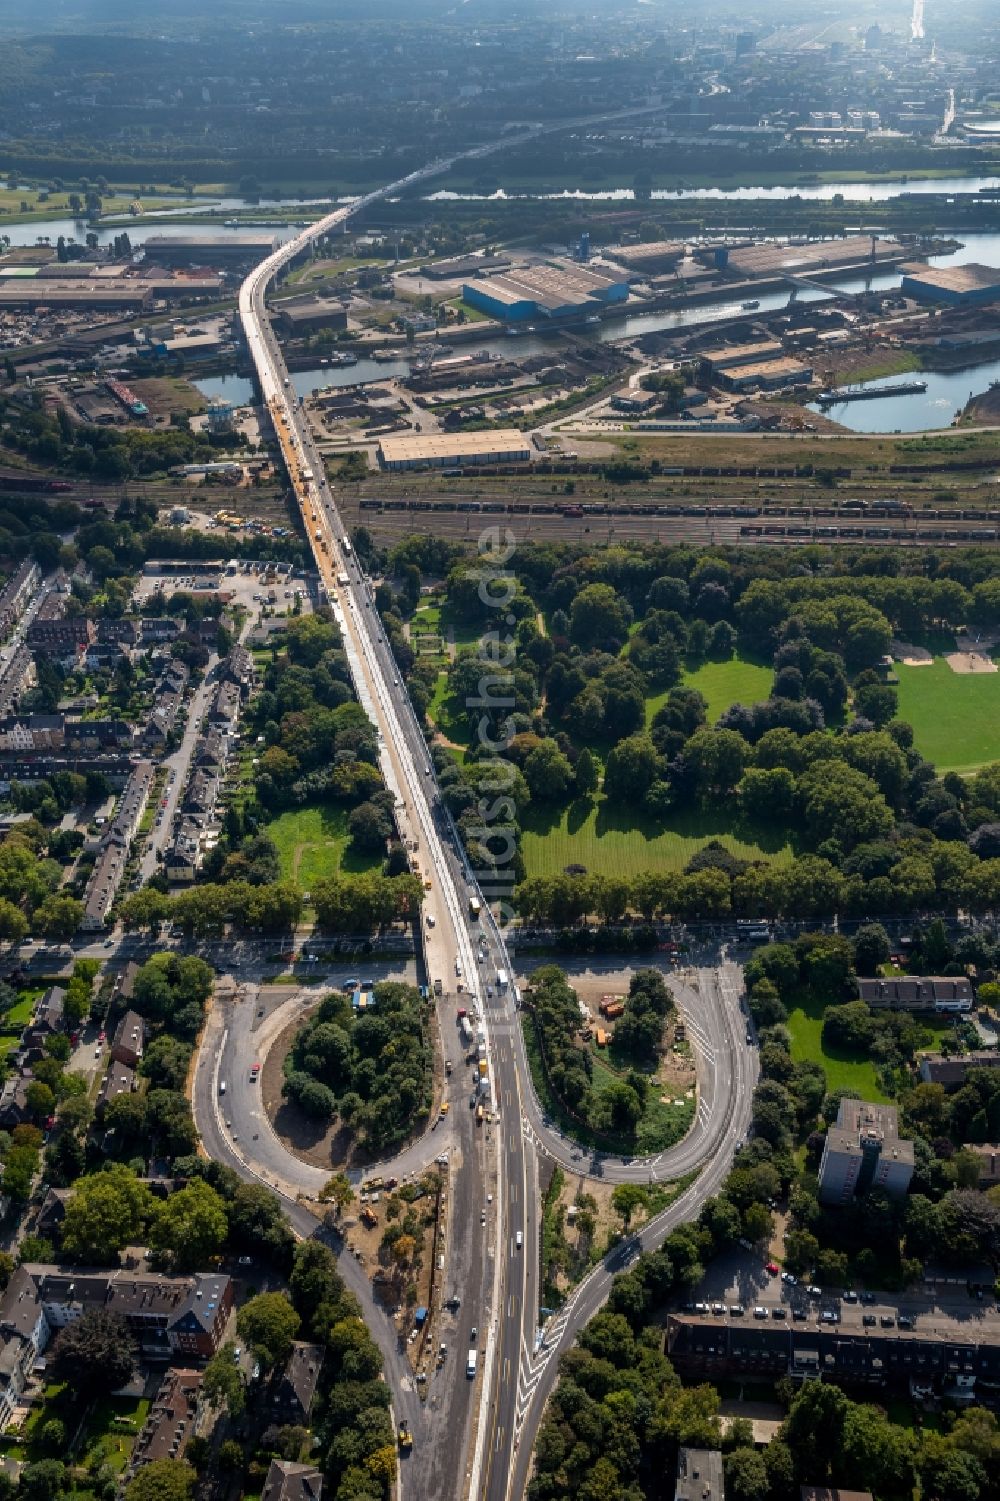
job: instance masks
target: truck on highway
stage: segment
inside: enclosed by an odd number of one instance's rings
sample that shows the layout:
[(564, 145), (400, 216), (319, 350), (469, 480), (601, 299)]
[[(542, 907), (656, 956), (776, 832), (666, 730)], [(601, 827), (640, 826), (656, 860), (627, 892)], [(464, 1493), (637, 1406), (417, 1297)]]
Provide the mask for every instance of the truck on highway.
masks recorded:
[(471, 1347), (468, 1353), (466, 1372), (467, 1378), (472, 1379), (475, 1377), (478, 1363), (478, 1350)]
[(342, 544), (342, 550), (346, 556), (350, 556), (352, 551), (351, 542), (345, 537)]
[(308, 467), (303, 467), (301, 473), (302, 481), (308, 484), (313, 481), (313, 471)]
[(463, 1016), (460, 1021), (460, 1032), (463, 1044), (468, 1047), (473, 1042), (473, 1030), (468, 1018)]
[(496, 977), (497, 987), (499, 991), (505, 990), (509, 982), (509, 978), (506, 970), (498, 968)]
[(481, 913), (481, 903), (478, 897), (474, 896), (469, 896), (469, 912), (473, 919), (478, 919)]
[(341, 587), (347, 587), (349, 584), (349, 578), (347, 574), (342, 572), (337, 575), (337, 584)]

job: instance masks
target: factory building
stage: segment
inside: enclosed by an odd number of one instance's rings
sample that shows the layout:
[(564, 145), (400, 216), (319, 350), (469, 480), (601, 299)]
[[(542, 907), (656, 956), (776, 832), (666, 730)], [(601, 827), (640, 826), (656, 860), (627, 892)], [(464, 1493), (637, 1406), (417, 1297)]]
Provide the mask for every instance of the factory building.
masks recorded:
[(595, 313), (604, 305), (626, 301), (629, 294), (628, 283), (572, 262), (559, 262), (513, 270), (488, 278), (478, 278), (463, 285), (463, 299), (472, 306), (497, 319), (507, 322), (525, 322), (535, 318), (568, 319)]
[(701, 357), (710, 374), (714, 376), (725, 370), (779, 358), (784, 348), (778, 340), (769, 339), (748, 343), (724, 346), (718, 349), (705, 351)]
[(819, 1189), (821, 1202), (841, 1206), (857, 1195), (862, 1195), (875, 1188), (882, 1189), (891, 1197), (902, 1197), (906, 1194), (914, 1167), (913, 1142), (899, 1137), (897, 1112), (894, 1106), (878, 1105), (854, 1099), (844, 1099), (840, 1103), (837, 1121), (828, 1131), (819, 1170)]
[(730, 390), (739, 391), (755, 389), (764, 390), (776, 390), (791, 386), (809, 385), (813, 378), (813, 369), (788, 356), (755, 363), (746, 364), (721, 371), (718, 377), (719, 383)]
[(643, 275), (653, 275), (674, 270), (684, 256), (685, 248), (683, 242), (675, 241), (655, 241), (620, 247), (609, 252), (615, 261)]
[(304, 298), (285, 302), (275, 309), (273, 316), (282, 333), (290, 337), (302, 337), (321, 330), (345, 331), (347, 327), (347, 314), (345, 308), (339, 303), (316, 298)]
[(843, 267), (893, 263), (902, 257), (902, 247), (896, 242), (865, 235), (856, 235), (842, 238), (794, 244), (761, 243), (737, 246), (709, 246), (695, 257), (739, 278), (751, 278), (787, 275), (813, 276), (833, 272)]
[(959, 306), (970, 306), (1000, 301), (1000, 270), (976, 263), (944, 267), (910, 266), (905, 268), (902, 280), (903, 295), (925, 302), (937, 302)]
[(479, 432), (418, 436), (408, 434), (383, 437), (380, 441), (379, 456), (383, 467), (388, 470), (400, 470), (426, 467), (476, 466), (527, 463), (532, 455), (529, 440), (519, 431), (510, 429)]
[(146, 262), (166, 266), (199, 265), (242, 265), (262, 260), (273, 252), (278, 243), (275, 236), (191, 235), (182, 237), (164, 236), (152, 236), (146, 239), (143, 246)]

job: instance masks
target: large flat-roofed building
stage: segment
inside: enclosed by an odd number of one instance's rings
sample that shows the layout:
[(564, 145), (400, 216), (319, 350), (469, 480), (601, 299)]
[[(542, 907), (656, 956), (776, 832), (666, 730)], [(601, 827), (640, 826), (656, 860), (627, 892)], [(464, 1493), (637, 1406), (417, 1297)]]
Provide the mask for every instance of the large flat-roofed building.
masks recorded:
[(61, 281), (35, 278), (4, 281), (0, 286), (0, 311), (9, 308), (22, 308), (33, 310), (41, 307), (90, 309), (111, 311), (124, 308), (141, 310), (151, 305), (154, 295), (152, 288), (145, 282), (135, 279), (107, 284), (88, 279)]
[(318, 298), (306, 298), (284, 302), (274, 309), (273, 317), (282, 332), (291, 337), (299, 337), (320, 330), (344, 331), (347, 327), (347, 311), (340, 303)]
[(382, 466), (390, 471), (425, 467), (446, 467), (458, 465), (500, 465), (529, 462), (531, 457), (530, 441), (517, 429), (419, 436), (408, 434), (382, 437), (379, 446), (379, 454)]
[(713, 374), (740, 366), (764, 362), (781, 357), (784, 348), (778, 340), (766, 339), (743, 344), (727, 345), (717, 349), (704, 351), (700, 358)]
[(836, 270), (840, 267), (890, 262), (901, 258), (901, 247), (896, 241), (882, 240), (865, 234), (842, 238), (798, 244), (757, 244), (729, 249), (719, 264), (734, 275), (749, 278), (789, 274), (808, 276)]
[(420, 274), (435, 280), (459, 280), (509, 268), (511, 264), (509, 258), (501, 256), (485, 256), (468, 255), (433, 262), (420, 267)]
[(874, 1010), (933, 1011), (944, 1014), (970, 1012), (973, 1007), (973, 995), (971, 983), (967, 977), (906, 976), (898, 978), (858, 979), (859, 996)]
[(685, 243), (678, 241), (654, 241), (619, 247), (607, 253), (617, 262), (644, 275), (673, 270), (683, 258), (685, 251)]
[(914, 1167), (913, 1142), (899, 1137), (897, 1110), (892, 1106), (875, 1104), (855, 1099), (843, 1099), (840, 1104), (836, 1123), (828, 1131), (819, 1171), (820, 1201), (833, 1205), (844, 1205), (857, 1194), (879, 1187), (893, 1197), (902, 1197), (907, 1191)]
[(782, 357), (728, 368), (720, 372), (718, 378), (721, 384), (733, 390), (755, 389), (770, 390), (791, 386), (808, 385), (813, 379), (813, 368), (789, 357)]
[(560, 262), (512, 270), (490, 278), (478, 278), (463, 285), (463, 297), (466, 302), (495, 318), (509, 322), (526, 321), (533, 318), (564, 319), (595, 313), (602, 305), (627, 301), (629, 293), (628, 283), (574, 263)]
[(276, 248), (277, 240), (274, 236), (202, 235), (168, 236), (164, 235), (147, 237), (143, 247), (147, 263), (165, 266), (241, 264), (262, 260)]
[(905, 268), (901, 288), (904, 295), (925, 302), (940, 302), (952, 305), (969, 306), (1000, 301), (1000, 269), (974, 263), (964, 265), (940, 267), (922, 266)]

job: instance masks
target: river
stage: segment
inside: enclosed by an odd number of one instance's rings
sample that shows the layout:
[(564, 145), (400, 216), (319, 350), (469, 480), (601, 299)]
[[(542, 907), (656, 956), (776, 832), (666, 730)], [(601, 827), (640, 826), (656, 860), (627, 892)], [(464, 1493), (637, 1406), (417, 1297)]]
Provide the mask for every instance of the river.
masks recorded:
[[(976, 194), (982, 189), (1000, 189), (1000, 177), (993, 176), (924, 179), (848, 180), (797, 185), (724, 187), (684, 187), (676, 189), (653, 189), (649, 195), (642, 194), (642, 201), (701, 199), (768, 202), (797, 198), (810, 201), (830, 201), (839, 195), (849, 202), (881, 202), (907, 195), (939, 194), (943, 195)], [(508, 192), (501, 188), (487, 194), (460, 192), (444, 189), (428, 196), (430, 201), (493, 201), (509, 199), (552, 200), (634, 201), (637, 195), (632, 188), (568, 189), (552, 193), (524, 193)]]
[(921, 371), (880, 380), (860, 383), (864, 388), (879, 389), (913, 379), (926, 380), (926, 390), (921, 393), (825, 406), (810, 402), (809, 410), (822, 413), (851, 431), (864, 433), (919, 432), (949, 427), (953, 419), (972, 395), (981, 394), (993, 381), (1000, 380), (1000, 358), (968, 369), (945, 371)]
[[(789, 199), (828, 201), (841, 194), (847, 203), (882, 202), (909, 194), (975, 195), (982, 188), (1000, 189), (1000, 176), (868, 181), (851, 180), (797, 185), (662, 189), (652, 190), (651, 200), (694, 199), (768, 202)], [(191, 203), (162, 209), (150, 208), (142, 220), (126, 226), (133, 245), (139, 246), (151, 235), (182, 236), (201, 233), (240, 234), (253, 232), (252, 224), (229, 230), (220, 221), (207, 224), (174, 224), (169, 221), (198, 212), (260, 210), (262, 218), (282, 209), (291, 216), (299, 209), (312, 206), (331, 207), (334, 202), (347, 202), (351, 199), (248, 199), (234, 195), (212, 199), (195, 199)], [(488, 195), (444, 190), (426, 196), (428, 202), (485, 202), (503, 200), (530, 200), (635, 201), (633, 189), (567, 189), (557, 193), (509, 193), (501, 188)], [(12, 245), (32, 245), (44, 237), (54, 242), (60, 237), (82, 241), (91, 228), (85, 220), (68, 216), (5, 225), (0, 218), (0, 232), (7, 235)], [(98, 244), (108, 245), (122, 229), (98, 228)], [(295, 232), (290, 225), (267, 229), (284, 242)]]
[[(925, 393), (847, 405), (829, 411), (834, 419), (855, 431), (917, 431), (948, 425), (971, 391), (982, 392), (997, 374), (992, 363), (959, 372), (926, 372), (929, 387)], [(604, 342), (633, 339), (643, 334), (738, 317), (742, 311), (739, 300), (724, 300), (679, 310), (641, 313), (603, 323), (597, 336)], [(409, 374), (409, 361), (403, 358), (390, 363), (364, 359), (349, 367), (318, 367), (291, 373), (296, 392), (306, 396), (317, 388), (342, 387)], [(977, 262), (1000, 267), (1000, 233), (963, 233), (961, 249), (931, 259), (931, 265), (954, 265)], [(798, 293), (798, 302), (825, 301), (836, 292), (893, 291), (901, 285), (901, 272), (891, 269), (868, 277), (847, 278), (832, 284), (829, 293), (807, 288)], [(219, 376), (190, 377), (205, 397), (221, 396), (239, 405), (253, 398), (252, 382), (233, 373)], [(552, 342), (536, 336), (487, 338), (485, 333), (480, 347), (488, 352), (518, 358), (552, 349)], [(788, 306), (789, 294), (785, 290), (760, 294), (758, 314)]]

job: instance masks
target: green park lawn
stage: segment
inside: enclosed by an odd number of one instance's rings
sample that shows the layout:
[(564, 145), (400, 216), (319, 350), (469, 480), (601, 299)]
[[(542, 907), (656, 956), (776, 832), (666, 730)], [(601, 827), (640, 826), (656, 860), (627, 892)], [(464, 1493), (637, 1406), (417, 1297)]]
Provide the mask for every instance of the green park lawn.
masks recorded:
[(43, 988), (36, 987), (19, 991), (17, 1003), (5, 1013), (3, 1020), (5, 1028), (12, 1030), (25, 1027), (31, 1018), (35, 1004), (39, 996), (44, 993)]
[(899, 706), (898, 717), (913, 726), (916, 748), (941, 771), (969, 772), (1000, 758), (1000, 673), (956, 675), (942, 657), (925, 666), (897, 665)]
[(347, 812), (337, 805), (316, 804), (284, 813), (267, 825), (265, 832), (271, 838), (278, 852), (282, 879), (296, 879), (302, 887), (308, 890), (314, 881), (344, 871), (356, 873), (377, 867), (381, 863), (377, 855), (360, 854), (351, 848), (347, 825)]
[[(685, 673), (682, 685), (694, 688), (703, 695), (707, 703), (707, 724), (712, 725), (734, 703), (752, 704), (769, 698), (774, 676), (773, 668), (748, 661), (736, 655), (728, 661), (710, 661), (693, 671)], [(668, 694), (664, 692), (648, 698), (646, 706), (647, 724), (666, 701)]]
[(783, 864), (791, 862), (792, 848), (782, 837), (769, 836), (766, 830), (741, 830), (741, 836), (733, 833), (730, 819), (702, 809), (676, 813), (663, 823), (654, 823), (626, 810), (613, 810), (601, 796), (579, 800), (557, 815), (528, 809), (521, 847), (529, 876), (555, 876), (571, 865), (582, 865), (588, 872), (630, 878), (648, 870), (679, 871), (708, 840), (716, 839), (739, 856), (748, 859), (770, 858)]
[(791, 1036), (792, 1056), (795, 1061), (811, 1061), (821, 1064), (826, 1074), (828, 1092), (843, 1089), (855, 1089), (859, 1097), (876, 1103), (885, 1102), (888, 1098), (880, 1088), (874, 1064), (869, 1060), (840, 1048), (828, 1049), (822, 1041), (822, 1016), (828, 1002), (824, 999), (809, 995), (802, 997), (800, 1004), (789, 1012), (787, 1024)]

